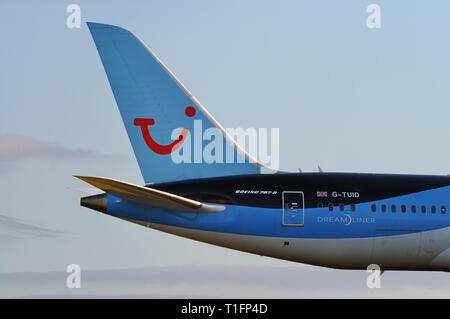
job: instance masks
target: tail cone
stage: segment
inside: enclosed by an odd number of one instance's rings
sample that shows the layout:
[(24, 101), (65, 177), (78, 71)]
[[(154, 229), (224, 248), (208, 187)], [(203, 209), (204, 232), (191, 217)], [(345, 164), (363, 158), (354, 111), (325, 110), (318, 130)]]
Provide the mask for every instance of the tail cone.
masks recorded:
[(103, 213), (107, 213), (107, 197), (106, 193), (102, 193), (104, 194), (93, 195), (93, 196), (82, 197), (80, 200), (80, 205)]

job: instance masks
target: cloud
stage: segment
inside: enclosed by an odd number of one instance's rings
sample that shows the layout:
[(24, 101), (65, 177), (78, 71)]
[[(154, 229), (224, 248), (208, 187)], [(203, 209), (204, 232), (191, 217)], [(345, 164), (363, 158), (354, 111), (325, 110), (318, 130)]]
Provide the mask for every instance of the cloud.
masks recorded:
[(72, 157), (86, 157), (99, 156), (99, 154), (93, 151), (78, 149), (69, 149), (62, 147), (39, 141), (33, 138), (16, 135), (5, 135), (0, 137), (0, 161), (31, 159), (36, 158)]
[[(201, 286), (216, 285), (227, 285), (231, 284), (265, 286), (281, 286), (288, 289), (296, 289), (301, 281), (301, 287), (310, 287), (311, 281), (304, 278), (306, 274), (309, 279), (311, 274), (300, 268), (269, 267), (213, 266), (209, 265), (203, 266), (185, 265), (187, 266), (157, 266), (138, 268), (91, 270), (82, 270), (83, 276), (83, 280), (87, 282), (103, 284), (107, 283), (112, 284), (132, 284), (145, 285), (149, 284), (166, 285), (177, 285), (184, 284)], [(20, 273), (0, 274), (0, 283), (28, 284), (33, 283), (40, 285), (45, 284), (51, 284), (59, 282), (66, 274), (62, 272), (24, 272)], [(327, 280), (327, 286), (334, 283)], [(313, 284), (317, 288), (317, 282)]]
[[(405, 298), (449, 298), (450, 294), (447, 290), (450, 283), (447, 273), (427, 272), (385, 272), (382, 277), (382, 289), (370, 289), (366, 287), (367, 271), (336, 270), (302, 265), (291, 267), (261, 266), (186, 265), (184, 266), (159, 266), (106, 270), (81, 270), (81, 289), (69, 290), (63, 288), (68, 272), (29, 272), (0, 274), (0, 286), (7, 287), (21, 288), (29, 296), (40, 298), (55, 297), (62, 298), (69, 297), (76, 298), (80, 296), (84, 298), (245, 298)], [(61, 287), (58, 294), (54, 287)], [(19, 297), (23, 295), (15, 294)]]
[(23, 238), (30, 237), (57, 237), (63, 234), (63, 232), (58, 231), (45, 228), (22, 222), (21, 220), (8, 216), (4, 215), (0, 215), (0, 231), (0, 235), (5, 236), (1, 232), (8, 232), (7, 237), (18, 239)]

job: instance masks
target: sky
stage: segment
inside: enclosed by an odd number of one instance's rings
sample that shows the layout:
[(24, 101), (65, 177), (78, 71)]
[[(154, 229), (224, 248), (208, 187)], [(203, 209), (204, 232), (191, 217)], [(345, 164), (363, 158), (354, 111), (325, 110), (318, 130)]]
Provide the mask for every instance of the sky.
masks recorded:
[[(0, 111), (0, 298), (41, 297), (118, 297), (271, 297), (275, 298), (316, 297), (449, 297), (450, 278), (445, 273), (389, 272), (383, 274), (382, 288), (374, 292), (366, 287), (366, 272), (334, 270), (271, 259), (196, 242), (151, 230), (79, 207), (79, 188), (88, 187), (72, 175), (107, 176), (138, 184), (143, 182), (103, 68), (85, 22), (90, 21), (122, 26), (137, 34), (161, 59), (224, 127), (280, 128), (280, 169), (288, 171), (317, 171), (318, 164), (326, 171), (424, 174), (450, 174), (449, 159), (450, 75), (450, 22), (446, 16), (450, 8), (448, 1), (285, 1), (278, 3), (271, 1), (42, 1), (36, 2), (0, 0)], [(83, 273), (82, 289), (67, 289), (65, 282), (67, 264), (80, 264)], [(81, 7), (81, 28), (68, 29), (66, 7), (73, 2)], [(368, 6), (374, 3), (381, 7), (381, 29), (369, 29), (366, 24)]]

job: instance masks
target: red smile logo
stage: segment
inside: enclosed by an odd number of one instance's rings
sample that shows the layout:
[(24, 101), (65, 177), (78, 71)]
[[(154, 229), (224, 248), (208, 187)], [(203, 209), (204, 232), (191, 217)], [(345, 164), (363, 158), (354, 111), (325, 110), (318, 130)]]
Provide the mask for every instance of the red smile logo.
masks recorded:
[[(183, 143), (189, 131), (187, 128), (183, 128), (181, 133), (177, 139), (173, 142), (167, 145), (162, 145), (154, 141), (150, 134), (148, 126), (152, 126), (155, 124), (155, 120), (152, 118), (134, 118), (134, 126), (140, 126), (143, 137), (148, 147), (154, 152), (161, 155), (166, 155), (171, 153), (177, 150)], [(185, 114), (189, 117), (193, 117), (196, 113), (195, 107), (189, 106), (185, 110)]]

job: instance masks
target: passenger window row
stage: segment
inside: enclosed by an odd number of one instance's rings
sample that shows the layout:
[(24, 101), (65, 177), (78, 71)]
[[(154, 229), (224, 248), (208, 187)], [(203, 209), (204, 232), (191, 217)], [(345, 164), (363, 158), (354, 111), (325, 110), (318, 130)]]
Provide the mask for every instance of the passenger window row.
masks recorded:
[[(409, 205), (410, 212), (414, 214), (415, 213), (419, 212), (419, 211), (424, 214), (428, 212), (427, 206), (423, 205), (420, 206), (412, 205), (410, 207)], [(378, 206), (380, 206), (381, 213), (386, 213), (388, 209), (387, 205), (383, 204)], [(408, 209), (409, 208), (405, 205), (401, 205), (399, 210), (403, 213), (406, 213)], [(433, 215), (437, 212), (437, 208), (435, 205), (431, 205), (433, 206), (430, 206), (430, 211)], [(393, 213), (397, 212), (397, 206), (394, 204), (390, 206), (390, 211)], [(376, 213), (377, 209), (377, 205), (373, 204), (371, 206), (371, 211)], [(442, 206), (440, 208), (440, 212), (443, 214), (447, 213), (446, 212), (446, 206)]]
[[(328, 207), (329, 211), (333, 211), (334, 209), (335, 204), (331, 203), (325, 206), (323, 203), (318, 203), (318, 208), (327, 207)], [(345, 209), (345, 204), (341, 203), (335, 206), (338, 206), (340, 211), (344, 211)], [(350, 210), (351, 212), (355, 212), (355, 204), (350, 204)]]
[[(419, 211), (424, 214), (428, 212), (428, 207), (424, 205), (418, 206), (414, 205), (409, 206), (411, 213), (416, 213)], [(389, 209), (393, 213), (397, 213), (397, 205), (393, 204), (388, 207), (386, 204), (381, 204), (379, 208), (382, 213), (386, 213)], [(342, 203), (337, 205), (330, 202), (327, 206), (329, 211), (333, 211), (335, 206), (338, 206), (341, 212), (345, 211), (345, 205)], [(400, 205), (399, 210), (400, 212), (405, 213), (407, 212), (408, 208), (406, 205)], [(437, 208), (435, 205), (431, 205), (429, 211), (433, 214), (437, 213)], [(371, 212), (377, 212), (377, 205), (372, 203), (371, 208)], [(447, 213), (446, 212), (446, 206), (441, 206), (439, 211), (443, 214)], [(350, 204), (349, 207), (351, 212), (355, 212), (355, 204)], [(318, 203), (318, 208), (324, 207), (324, 203)]]

